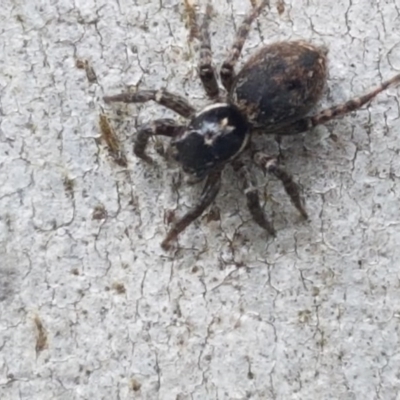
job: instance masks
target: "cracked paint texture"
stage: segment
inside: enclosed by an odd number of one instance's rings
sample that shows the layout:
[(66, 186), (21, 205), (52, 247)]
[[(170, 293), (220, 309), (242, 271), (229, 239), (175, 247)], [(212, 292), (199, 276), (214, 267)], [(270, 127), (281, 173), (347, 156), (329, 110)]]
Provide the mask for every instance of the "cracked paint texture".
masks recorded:
[[(164, 400), (231, 399), (397, 399), (400, 395), (400, 360), (399, 343), (400, 309), (399, 279), (400, 261), (400, 88), (390, 88), (362, 110), (297, 137), (285, 137), (281, 144), (285, 167), (303, 187), (310, 222), (301, 222), (278, 181), (258, 175), (268, 211), (279, 233), (275, 239), (268, 238), (252, 221), (235, 177), (229, 168), (225, 171), (222, 190), (212, 211), (219, 219), (206, 214), (180, 236), (178, 251), (166, 253), (160, 249), (170, 209), (179, 215), (198, 198), (201, 188), (182, 185), (177, 166), (168, 164), (150, 147), (156, 166), (143, 165), (132, 153), (132, 137), (138, 124), (173, 114), (153, 104), (105, 107), (101, 97), (134, 87), (154, 89), (162, 87), (185, 96), (198, 108), (208, 104), (196, 75), (198, 42), (189, 40), (184, 3), (175, 0), (23, 2), (4, 0), (0, 9), (0, 399), (160, 399)], [(272, 2), (270, 12), (264, 12), (252, 29), (240, 62), (265, 42), (303, 38), (329, 47), (330, 75), (321, 107), (339, 103), (400, 72), (400, 5), (397, 0), (377, 1), (286, 0), (281, 14), (282, 2)], [(214, 60), (219, 66), (251, 1), (221, 0), (215, 3), (211, 30)], [(115, 163), (100, 139), (99, 114), (106, 113), (127, 157), (127, 169)], [(278, 151), (274, 140), (263, 139), (271, 153)]]

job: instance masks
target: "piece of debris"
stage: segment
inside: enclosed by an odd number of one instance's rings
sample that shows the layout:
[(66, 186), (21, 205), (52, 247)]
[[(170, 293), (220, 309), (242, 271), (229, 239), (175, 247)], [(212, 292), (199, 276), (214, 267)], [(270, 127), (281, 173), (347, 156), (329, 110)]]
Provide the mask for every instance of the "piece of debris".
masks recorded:
[(126, 158), (121, 149), (119, 141), (115, 133), (110, 124), (108, 118), (104, 114), (100, 114), (99, 123), (101, 133), (101, 137), (104, 141), (108, 149), (109, 153), (115, 162), (119, 165), (123, 167), (127, 167), (127, 162)]

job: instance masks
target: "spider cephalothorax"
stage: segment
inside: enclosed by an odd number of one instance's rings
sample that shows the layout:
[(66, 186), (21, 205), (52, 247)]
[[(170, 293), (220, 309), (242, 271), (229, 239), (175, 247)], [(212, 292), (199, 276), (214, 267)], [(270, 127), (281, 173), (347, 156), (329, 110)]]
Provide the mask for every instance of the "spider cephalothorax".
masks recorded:
[(222, 103), (217, 103), (206, 108), (193, 118), (186, 129), (183, 134), (172, 141), (172, 147), (176, 149), (176, 160), (181, 163), (184, 171), (194, 175), (199, 178), (205, 177), (209, 171), (231, 160), (243, 150), (248, 141), (250, 135), (249, 124), (246, 118), (235, 106)]
[[(180, 124), (170, 119), (159, 119), (140, 127), (135, 138), (134, 153), (145, 161), (152, 161), (145, 151), (149, 136), (160, 135), (170, 137), (176, 160), (182, 165), (183, 170), (200, 179), (206, 178), (199, 202), (175, 223), (161, 244), (165, 248), (214, 201), (220, 187), (221, 170), (228, 163), (233, 163), (234, 168), (243, 180), (249, 209), (256, 223), (271, 234), (275, 233), (260, 204), (256, 181), (244, 162), (238, 157), (247, 147), (253, 131), (279, 135), (297, 134), (358, 109), (392, 84), (400, 82), (400, 73), (368, 93), (312, 115), (307, 115), (318, 101), (326, 81), (326, 50), (304, 41), (280, 42), (264, 46), (253, 54), (236, 76), (234, 70), (252, 22), (268, 4), (269, 0), (263, 0), (259, 6), (253, 8), (244, 19), (238, 30), (237, 35), (227, 59), (223, 62), (220, 73), (221, 82), (226, 91), (226, 99), (222, 102), (216, 74), (213, 65), (208, 27), (212, 9), (209, 3), (199, 31), (201, 44), (198, 68), (199, 76), (207, 95), (215, 102), (198, 113), (184, 98), (163, 90), (147, 90), (104, 97), (105, 102), (141, 103), (152, 100), (174, 111), (190, 121), (186, 124)], [(278, 178), (282, 183), (293, 204), (303, 217), (307, 218), (298, 187), (289, 174), (279, 167), (277, 159), (259, 151), (252, 154), (255, 164)]]

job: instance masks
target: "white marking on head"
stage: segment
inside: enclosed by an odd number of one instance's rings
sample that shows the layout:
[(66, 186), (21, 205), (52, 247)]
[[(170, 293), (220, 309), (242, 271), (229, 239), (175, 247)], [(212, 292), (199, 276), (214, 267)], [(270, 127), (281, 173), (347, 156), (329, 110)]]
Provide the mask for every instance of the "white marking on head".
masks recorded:
[(208, 106), (207, 106), (196, 115), (196, 117), (198, 117), (204, 113), (205, 113), (211, 110), (219, 108), (224, 108), (229, 107), (229, 104), (225, 103), (214, 103), (216, 104), (212, 104)]
[(220, 126), (223, 128), (227, 126), (228, 122), (228, 118), (225, 118), (220, 121)]

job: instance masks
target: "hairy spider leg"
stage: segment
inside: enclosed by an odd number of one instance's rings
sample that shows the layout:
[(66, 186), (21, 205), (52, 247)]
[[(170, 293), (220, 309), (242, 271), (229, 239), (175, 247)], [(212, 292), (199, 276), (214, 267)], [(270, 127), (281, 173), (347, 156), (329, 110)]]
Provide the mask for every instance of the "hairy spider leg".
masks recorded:
[(371, 100), (377, 95), (388, 88), (389, 86), (400, 83), (400, 73), (392, 78), (386, 81), (365, 95), (351, 99), (346, 102), (321, 111), (313, 116), (309, 116), (301, 119), (288, 126), (283, 134), (295, 134), (304, 132), (318, 125), (323, 124), (335, 118), (341, 117), (360, 108)]
[(275, 236), (275, 230), (271, 222), (267, 219), (266, 215), (261, 206), (259, 197), (259, 193), (257, 187), (257, 183), (255, 178), (247, 166), (243, 162), (239, 161), (235, 161), (233, 165), (235, 171), (239, 173), (241, 179), (244, 183), (244, 190), (247, 200), (247, 205), (250, 212), (254, 220), (259, 226), (267, 231), (270, 235)]
[(159, 104), (173, 111), (186, 118), (193, 116), (195, 112), (195, 108), (189, 104), (187, 100), (183, 97), (169, 92), (163, 89), (159, 90), (144, 90), (131, 93), (127, 92), (118, 94), (113, 96), (106, 96), (102, 99), (107, 103), (115, 102), (132, 103), (142, 103), (150, 101), (154, 101)]
[(234, 68), (239, 58), (244, 44), (249, 32), (252, 22), (259, 16), (262, 11), (268, 4), (269, 7), (269, 0), (263, 0), (260, 5), (254, 8), (247, 14), (239, 28), (236, 37), (229, 54), (225, 61), (223, 63), (220, 71), (220, 75), (222, 83), (226, 90), (230, 92), (235, 76)]
[(220, 189), (221, 185), (221, 170), (216, 170), (218, 171), (214, 171), (208, 175), (201, 195), (199, 200), (197, 204), (195, 205), (175, 223), (163, 241), (161, 245), (163, 249), (168, 249), (171, 241), (175, 240), (180, 233), (184, 230), (195, 220), (200, 216), (209, 205), (213, 202), (217, 195)]
[(211, 18), (212, 11), (212, 7), (209, 2), (206, 7), (206, 11), (204, 16), (200, 30), (200, 38), (201, 42), (200, 49), (200, 55), (198, 65), (198, 70), (199, 76), (203, 86), (206, 93), (209, 98), (214, 99), (218, 98), (219, 94), (219, 89), (214, 66), (212, 64), (212, 54), (210, 38), (209, 31), (209, 22)]
[(253, 156), (254, 162), (259, 166), (266, 172), (273, 174), (275, 177), (281, 181), (283, 185), (286, 192), (290, 198), (292, 203), (297, 209), (303, 217), (303, 218), (308, 219), (308, 215), (304, 207), (304, 203), (302, 198), (300, 194), (300, 189), (297, 183), (293, 180), (292, 176), (279, 166), (278, 159), (275, 157), (271, 157), (262, 152), (256, 152)]
[(185, 129), (185, 125), (178, 124), (177, 122), (171, 119), (158, 119), (151, 122), (141, 126), (138, 130), (134, 143), (134, 151), (135, 155), (147, 162), (152, 163), (151, 157), (146, 154), (145, 151), (148, 141), (151, 136), (164, 136), (172, 138), (176, 137)]

